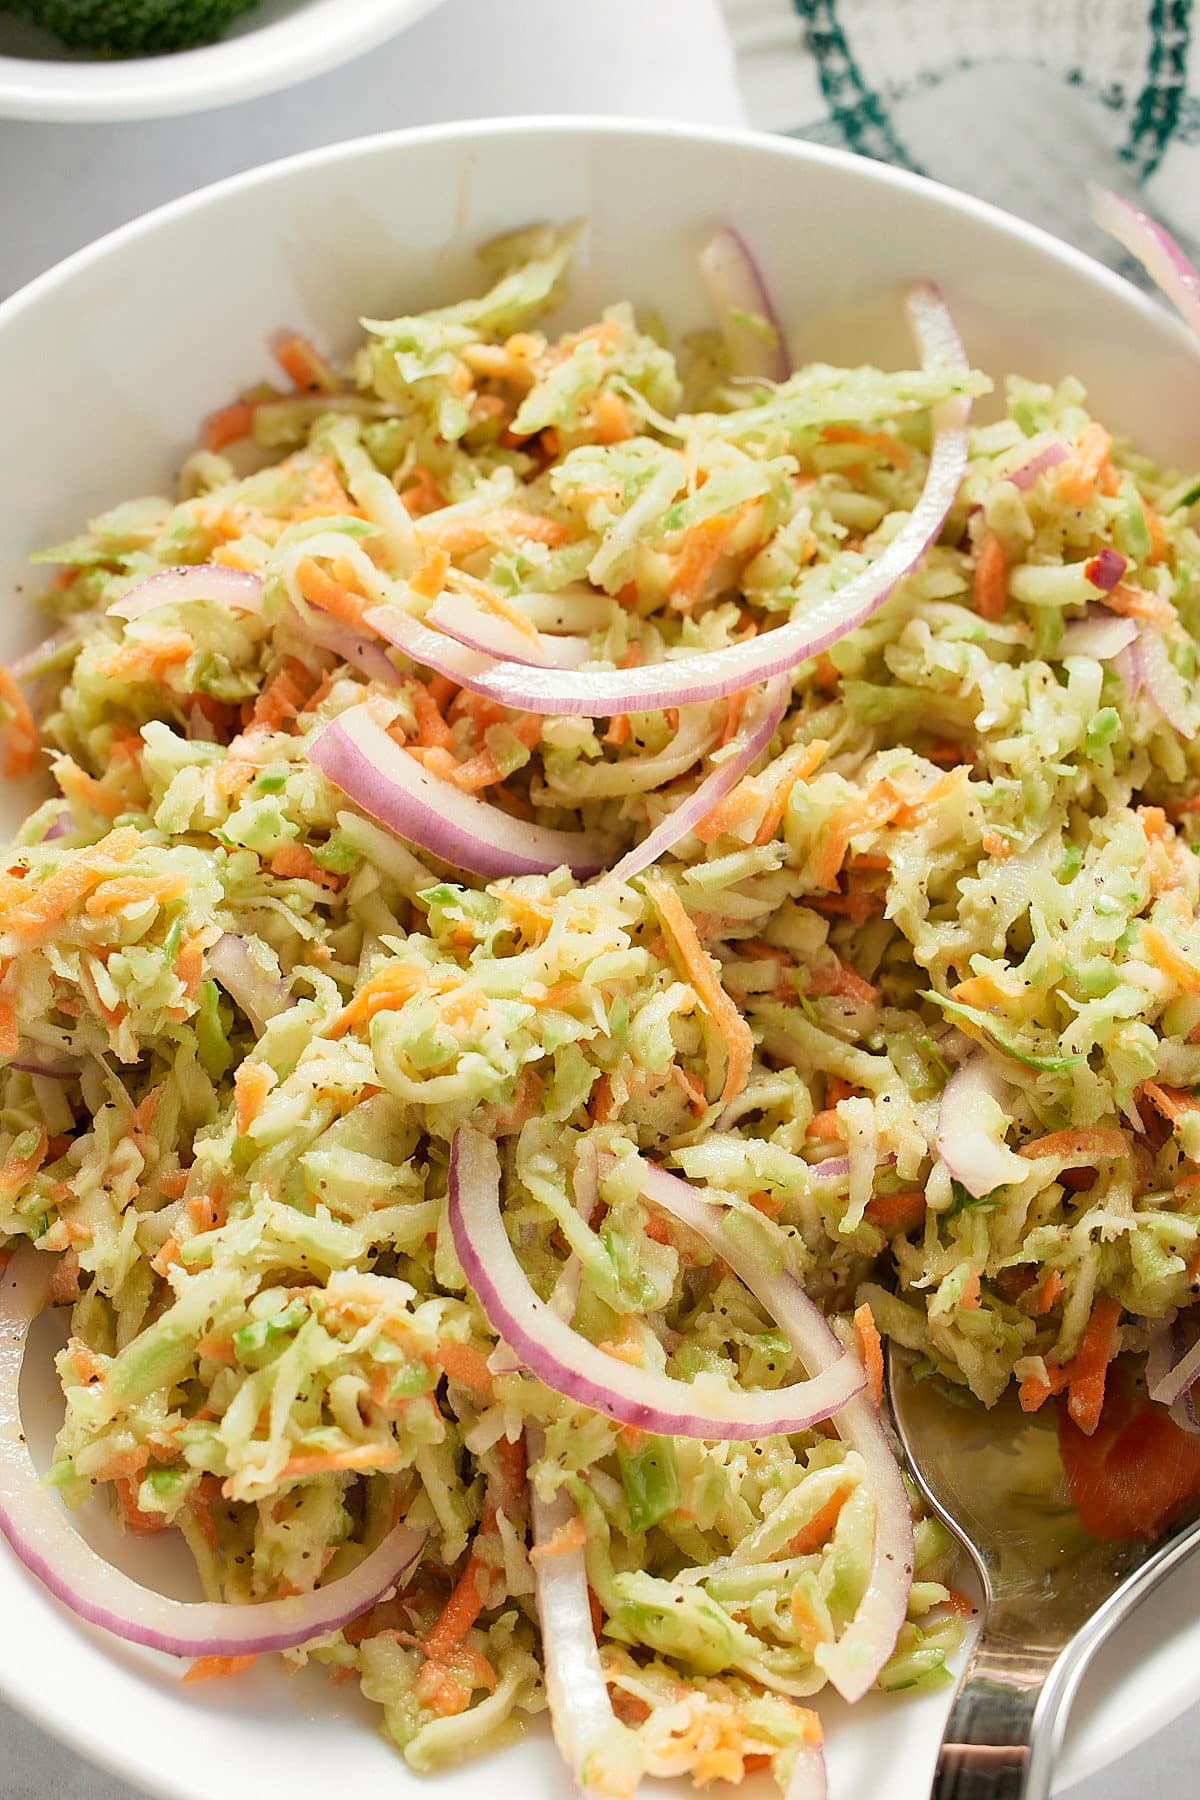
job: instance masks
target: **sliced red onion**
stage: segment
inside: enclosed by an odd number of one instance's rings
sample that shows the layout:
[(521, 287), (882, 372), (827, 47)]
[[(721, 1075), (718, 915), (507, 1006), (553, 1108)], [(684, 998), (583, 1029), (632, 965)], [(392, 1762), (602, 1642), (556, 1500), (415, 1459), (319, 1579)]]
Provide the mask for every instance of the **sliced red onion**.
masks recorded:
[(1067, 458), (1069, 452), (1062, 443), (1055, 441), (1050, 443), (1024, 463), (1009, 473), (1004, 477), (1021, 491), (1028, 491), (1042, 474), (1057, 466)]
[(1111, 190), (1097, 187), (1091, 193), (1092, 216), (1098, 225), (1116, 239), (1144, 268), (1200, 339), (1200, 275), (1171, 235), (1139, 207)]
[[(855, 1702), (871, 1687), (891, 1654), (906, 1618), (915, 1555), (911, 1510), (900, 1469), (892, 1452), (877, 1409), (862, 1393), (862, 1382), (855, 1396), (837, 1413), (834, 1422), (840, 1437), (862, 1457), (875, 1511), (872, 1559), (866, 1588), (854, 1618), (834, 1645), (817, 1647), (814, 1658), (846, 1701)], [(686, 1182), (664, 1170), (643, 1163), (642, 1195), (703, 1238), (772, 1314), (806, 1368), (829, 1373), (846, 1354), (823, 1315), (783, 1264), (784, 1240), (778, 1233), (780, 1256), (777, 1268), (725, 1230), (726, 1209), (700, 1197)]]
[(46, 1300), (55, 1263), (26, 1246), (17, 1251), (0, 1277), (0, 1529), (26, 1567), (76, 1615), (120, 1637), (177, 1656), (259, 1654), (292, 1648), (342, 1627), (394, 1591), (419, 1558), (425, 1535), (401, 1522), (350, 1574), (308, 1595), (249, 1605), (176, 1601), (151, 1591), (103, 1560), (72, 1527), (57, 1498), (48, 1493), (34, 1465), (23, 1433), (19, 1402), (19, 1383), (29, 1327)]
[(588, 639), (576, 636), (543, 637), (535, 630), (532, 636), (498, 615), (487, 613), (464, 594), (451, 593), (440, 595), (426, 615), (428, 624), (468, 647), (496, 660), (504, 659), (544, 667), (574, 668), (587, 659), (589, 651)]
[(225, 932), (206, 953), (208, 970), (248, 1019), (260, 1036), (267, 1023), (288, 1005), (287, 984), (261, 968), (245, 938)]
[(557, 1393), (620, 1422), (657, 1434), (715, 1441), (747, 1440), (802, 1431), (834, 1413), (865, 1385), (855, 1359), (844, 1352), (825, 1360), (817, 1376), (774, 1391), (736, 1390), (709, 1376), (690, 1383), (617, 1360), (572, 1330), (536, 1294), (512, 1250), (500, 1208), (500, 1161), (494, 1144), (467, 1126), (456, 1131), (451, 1147), (448, 1218), (458, 1258), (490, 1325), (536, 1378)]
[(815, 1743), (806, 1741), (800, 1744), (797, 1748), (785, 1800), (828, 1800), (828, 1784), (823, 1742), (819, 1740)]
[(53, 824), (46, 832), (42, 841), (47, 842), (56, 840), (68, 834), (72, 827), (73, 821), (69, 808), (64, 806), (60, 810)]
[[(730, 358), (731, 372), (736, 376), (781, 382), (787, 379), (792, 367), (785, 337), (760, 269), (739, 231), (725, 226), (710, 239), (698, 257), (700, 271), (718, 314), (720, 330)], [(739, 314), (762, 320), (771, 335), (765, 335)]]
[(381, 646), (371, 638), (321, 610), (293, 603), (299, 625), (311, 642), (337, 656), (350, 667), (387, 687), (399, 687), (404, 679)]
[(976, 1199), (1028, 1173), (1028, 1166), (985, 1128), (978, 1118), (979, 1109), (990, 1102), (1003, 1109), (1007, 1087), (984, 1050), (978, 1050), (956, 1070), (944, 1088), (939, 1106), (936, 1131), (936, 1153), (951, 1175)]
[(769, 745), (786, 711), (791, 695), (791, 681), (781, 675), (768, 684), (734, 741), (734, 754), (719, 763), (668, 816), (604, 876), (599, 886), (606, 887), (634, 879), (689, 834), (732, 789)]
[(1144, 624), (1138, 632), (1138, 645), (1142, 678), (1148, 697), (1167, 723), (1182, 737), (1189, 740), (1196, 735), (1196, 726), (1190, 714), (1188, 688), (1171, 662), (1165, 642), (1160, 632)]
[(595, 834), (563, 832), (521, 821), (432, 774), (411, 754), (396, 744), (365, 706), (355, 706), (328, 724), (308, 746), (309, 759), (343, 792), (377, 822), (451, 866), (488, 877), (550, 872), (566, 864), (580, 880), (603, 869), (612, 851), (609, 843)]
[(76, 1060), (65, 1056), (59, 1057), (34, 1045), (21, 1050), (16, 1058), (5, 1066), (11, 1069), (47, 1079), (68, 1080), (78, 1077), (81, 1072), (81, 1064)]
[(158, 607), (181, 602), (216, 601), (243, 612), (261, 614), (263, 607), (263, 579), (256, 574), (220, 564), (207, 563), (167, 568), (139, 582), (105, 609), (110, 616), (131, 621)]
[[(838, 590), (825, 595), (778, 628), (719, 650), (686, 655), (628, 669), (544, 671), (507, 661), (473, 677), (467, 685), (512, 709), (598, 717), (709, 701), (789, 671), (824, 650), (870, 618), (939, 536), (966, 468), (969, 398), (958, 394), (933, 409), (934, 438), (926, 482), (915, 507), (895, 537), (870, 566)], [(926, 370), (945, 368), (966, 372), (966, 361), (952, 320), (935, 288), (923, 286), (909, 293), (908, 310)], [(401, 640), (387, 631), (378, 610), (368, 615), (368, 622), (395, 643)]]
[(1098, 606), (1088, 609), (1083, 618), (1070, 621), (1064, 628), (1056, 654), (1061, 660), (1071, 656), (1088, 656), (1100, 661), (1112, 660), (1128, 647), (1138, 635), (1137, 623), (1132, 619), (1108, 612)]
[(420, 666), (428, 668), (473, 691), (486, 693), (486, 678), (497, 665), (493, 658), (467, 646), (441, 632), (433, 631), (398, 606), (384, 606), (370, 609), (364, 613), (364, 623)]
[(1151, 1400), (1169, 1407), (1179, 1401), (1200, 1378), (1200, 1338), (1181, 1358), (1171, 1357), (1171, 1366), (1161, 1371), (1148, 1357), (1147, 1366), (1148, 1393)]
[(1124, 576), (1128, 567), (1127, 558), (1110, 546), (1105, 546), (1087, 562), (1084, 573), (1088, 582), (1101, 592), (1109, 593), (1117, 586)]
[[(635, 1737), (616, 1719), (603, 1672), (591, 1612), (584, 1550), (581, 1545), (566, 1549), (555, 1546), (555, 1535), (578, 1525), (579, 1513), (566, 1488), (560, 1487), (550, 1502), (540, 1499), (532, 1480), (529, 1485), (536, 1604), (542, 1637), (542, 1657), (547, 1698), (555, 1741), (584, 1796), (620, 1800), (636, 1791), (640, 1769)], [(526, 1428), (531, 1463), (544, 1453), (544, 1437), (538, 1428)]]
[(1126, 647), (1115, 659), (1116, 666), (1125, 684), (1131, 698), (1136, 698), (1144, 683), (1144, 674), (1141, 653), (1140, 634), (1136, 634)]
[(9, 666), (10, 673), (20, 683), (36, 680), (43, 674), (45, 661), (70, 644), (78, 645), (87, 629), (93, 626), (99, 615), (91, 610), (74, 614), (35, 647), (13, 661)]

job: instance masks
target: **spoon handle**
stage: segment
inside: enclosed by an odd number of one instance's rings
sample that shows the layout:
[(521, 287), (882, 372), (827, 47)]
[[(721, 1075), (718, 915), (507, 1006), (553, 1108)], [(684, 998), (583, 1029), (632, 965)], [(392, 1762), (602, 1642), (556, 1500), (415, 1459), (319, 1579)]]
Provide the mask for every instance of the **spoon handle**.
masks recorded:
[(1048, 1800), (1069, 1706), (1093, 1652), (1146, 1596), (1200, 1548), (1200, 1523), (1197, 1519), (1165, 1539), (1062, 1645), (1030, 1643), (1032, 1621), (1028, 1602), (996, 1601), (991, 1605), (958, 1689), (947, 1721), (929, 1800)]
[(962, 1677), (947, 1720), (929, 1800), (1033, 1800), (1027, 1785), (1035, 1723), (1040, 1727), (1039, 1704), (1063, 1647), (1031, 1645), (1027, 1634), (1029, 1621), (1024, 1612), (995, 1602), (989, 1612)]

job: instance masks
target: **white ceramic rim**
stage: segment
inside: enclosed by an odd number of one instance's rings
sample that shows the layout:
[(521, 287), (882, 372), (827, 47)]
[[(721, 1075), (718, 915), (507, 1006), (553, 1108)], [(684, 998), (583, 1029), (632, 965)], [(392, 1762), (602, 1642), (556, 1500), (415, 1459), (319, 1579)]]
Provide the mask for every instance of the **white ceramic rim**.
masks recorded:
[[(527, 118), (460, 121), (366, 136), (280, 159), (209, 185), (155, 209), (73, 253), (0, 304), (0, 333), (14, 317), (37, 305), (43, 296), (81, 271), (164, 224), (223, 201), (231, 193), (267, 184), (305, 168), (372, 154), (390, 146), (467, 139), (473, 142), (511, 136), (632, 136), (654, 141), (682, 139), (854, 170), (862, 178), (903, 192), (936, 193), (947, 212), (973, 217), (994, 230), (1033, 245), (1178, 338), (1181, 352), (1194, 358), (1197, 349), (1191, 334), (1163, 305), (1108, 268), (1049, 233), (989, 203), (922, 176), (840, 150), (769, 133), (641, 118), (552, 114)], [(161, 1800), (210, 1800), (211, 1789), (149, 1772), (133, 1756), (110, 1743), (95, 1744), (39, 1691), (13, 1689), (0, 1667), (0, 1698), (94, 1764), (135, 1783), (151, 1779)], [(1093, 1723), (1088, 1739), (1088, 1754), (1071, 1758), (1070, 1780), (1082, 1783), (1167, 1726), (1200, 1700), (1200, 1671), (1163, 1687), (1155, 1704), (1140, 1711), (1132, 1731), (1129, 1721), (1109, 1716), (1102, 1730)]]
[(0, 55), (0, 117), (66, 123), (131, 121), (224, 106), (287, 87), (345, 63), (399, 33), (437, 6), (442, 0), (317, 0), (317, 4), (210, 45), (156, 57), (108, 61), (62, 61)]

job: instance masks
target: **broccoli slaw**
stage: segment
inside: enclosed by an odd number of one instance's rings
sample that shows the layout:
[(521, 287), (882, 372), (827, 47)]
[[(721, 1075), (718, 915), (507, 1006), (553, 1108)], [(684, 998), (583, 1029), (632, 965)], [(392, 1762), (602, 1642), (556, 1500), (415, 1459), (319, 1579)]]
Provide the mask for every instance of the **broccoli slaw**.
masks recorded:
[[(1089, 415), (1079, 384), (1010, 380), (994, 421), (967, 423), (991, 382), (967, 365), (940, 297), (910, 296), (916, 368), (790, 367), (780, 326), (741, 241), (722, 233), (702, 259), (722, 325), (672, 353), (660, 324), (618, 301), (587, 327), (548, 336), (577, 233), (538, 227), (486, 246), (487, 291), (424, 315), (376, 322), (345, 366), (295, 336), (276, 347), (291, 390), (265, 383), (212, 416), (172, 495), (123, 503), (41, 558), (56, 567), (54, 634), (0, 680), (6, 772), (48, 754), (55, 788), (10, 846), (0, 907), (0, 1229), (10, 1257), (0, 1294), (0, 1522), (18, 1550), (86, 1618), (194, 1660), (188, 1678), (231, 1673), (270, 1650), (357, 1681), (411, 1767), (427, 1771), (506, 1735), (549, 1702), (557, 1742), (587, 1791), (627, 1796), (645, 1773), (735, 1780), (766, 1764), (795, 1797), (823, 1791), (816, 1694), (937, 1683), (960, 1629), (951, 1540), (910, 1501), (879, 1424), (880, 1332), (986, 1404), (1012, 1383), (1092, 1440), (1117, 1353), (1152, 1349), (1152, 1387), (1187, 1432), (1194, 1356), (1181, 1315), (1200, 1288), (1200, 816), (1197, 480), (1164, 473)], [(48, 1481), (69, 1507), (103, 1486), (131, 1532), (176, 1531), (196, 1562), (205, 1607), (162, 1601), (98, 1566), (26, 1465), (16, 1395), (25, 1326), (45, 1299), (73, 1310), (58, 1368), (67, 1407)]]

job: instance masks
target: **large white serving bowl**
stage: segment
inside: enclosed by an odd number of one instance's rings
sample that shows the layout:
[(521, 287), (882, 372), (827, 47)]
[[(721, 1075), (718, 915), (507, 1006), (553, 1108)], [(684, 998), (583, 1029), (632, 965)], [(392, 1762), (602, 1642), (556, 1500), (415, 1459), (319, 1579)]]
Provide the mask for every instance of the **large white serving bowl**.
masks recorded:
[[(1166, 313), (1115, 276), (1033, 229), (975, 201), (892, 169), (790, 141), (624, 122), (547, 121), (455, 125), (342, 145), (241, 176), (156, 212), (70, 259), (0, 308), (0, 661), (38, 637), (26, 554), (65, 535), (97, 508), (166, 483), (204, 415), (268, 371), (267, 337), (287, 324), (336, 349), (354, 342), (358, 315), (385, 316), (468, 292), (474, 244), (499, 230), (536, 219), (588, 220), (568, 308), (576, 320), (618, 296), (656, 306), (678, 329), (708, 320), (694, 255), (715, 223), (733, 219), (758, 250), (797, 359), (911, 361), (899, 300), (906, 282), (932, 276), (943, 286), (973, 359), (995, 375), (1082, 376), (1100, 416), (1169, 463), (1200, 464), (1200, 353)], [(417, 1797), (419, 1782), (373, 1732), (377, 1715), (313, 1670), (290, 1682), (273, 1666), (232, 1681), (181, 1688), (173, 1665), (77, 1624), (0, 1545), (0, 1694), (89, 1755), (154, 1793), (186, 1800), (277, 1800), (354, 1790)], [(1082, 1779), (1200, 1699), (1200, 1626), (1192, 1581), (1182, 1579), (1145, 1606), (1106, 1655), (1077, 1706), (1062, 1781)], [(947, 1701), (874, 1698), (856, 1710), (825, 1702), (833, 1800), (923, 1800)], [(486, 1788), (548, 1798), (565, 1792), (565, 1779), (544, 1728), (494, 1758), (439, 1778), (437, 1800), (469, 1800)], [(27, 1425), (48, 1433), (55, 1379), (43, 1354), (25, 1379)], [(131, 1569), (148, 1553), (136, 1542), (117, 1551)], [(14, 823), (21, 797), (5, 797)]]
[(365, 53), (430, 11), (441, 0), (260, 0), (254, 9), (236, 20), (219, 42), (186, 51), (152, 57), (102, 60), (69, 51), (24, 20), (0, 10), (0, 116), (68, 122), (130, 120), (171, 115), (230, 104), (297, 83)]

